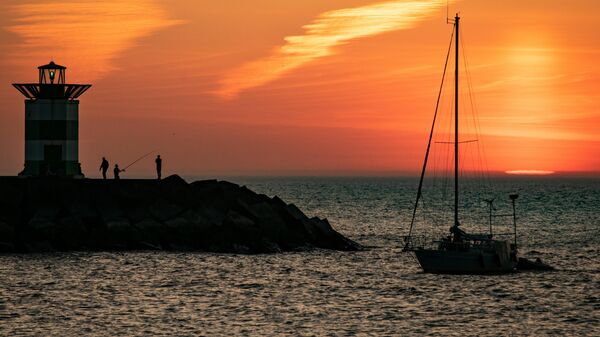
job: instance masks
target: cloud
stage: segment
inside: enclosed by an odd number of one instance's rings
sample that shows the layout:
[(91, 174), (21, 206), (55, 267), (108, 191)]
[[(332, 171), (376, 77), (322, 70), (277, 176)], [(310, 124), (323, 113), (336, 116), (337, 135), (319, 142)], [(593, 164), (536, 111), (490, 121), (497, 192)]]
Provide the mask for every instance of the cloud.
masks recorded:
[(183, 21), (168, 19), (163, 9), (150, 0), (133, 0), (129, 1), (115, 0), (98, 1), (88, 0), (77, 0), (59, 3), (51, 2), (21, 3), (10, 7), (11, 14), (14, 18), (11, 25), (5, 28), (21, 37), (23, 42), (10, 54), (8, 59), (19, 64), (27, 63), (28, 66), (38, 66), (31, 62), (46, 63), (52, 58), (57, 62), (75, 70), (79, 74), (85, 74), (85, 81), (91, 81), (116, 68), (111, 61), (120, 52), (132, 46), (135, 40), (162, 28), (181, 23)]
[(305, 31), (304, 35), (284, 37), (285, 43), (273, 50), (269, 56), (243, 64), (239, 67), (229, 72), (220, 80), (219, 88), (215, 93), (220, 96), (226, 98), (234, 97), (242, 91), (266, 84), (299, 67), (313, 60), (334, 54), (336, 46), (345, 44), (352, 40), (397, 30), (407, 29), (430, 16), (441, 7), (446, 5), (446, 1), (440, 0), (429, 0), (427, 1), (390, 1), (359, 7), (340, 9), (323, 13), (314, 21), (303, 27)]

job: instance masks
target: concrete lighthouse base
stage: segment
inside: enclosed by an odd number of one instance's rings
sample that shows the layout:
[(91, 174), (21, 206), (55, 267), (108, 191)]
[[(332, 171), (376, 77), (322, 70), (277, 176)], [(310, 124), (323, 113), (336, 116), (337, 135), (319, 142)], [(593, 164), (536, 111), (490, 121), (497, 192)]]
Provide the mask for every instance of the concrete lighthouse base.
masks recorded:
[(287, 204), (277, 197), (271, 198), (232, 183), (213, 180), (189, 183), (175, 175), (162, 180), (100, 180), (47, 177), (30, 178), (0, 177), (0, 252), (29, 252), (83, 250), (129, 250), (146, 249), (187, 250), (234, 253), (267, 253), (298, 250), (314, 247), (339, 250), (359, 250), (361, 246), (346, 238), (334, 230), (326, 219), (310, 218), (292, 204)]
[(49, 175), (72, 176), (81, 175), (78, 157), (78, 111), (79, 101), (66, 99), (37, 99), (25, 101), (25, 168), (23, 175), (32, 176)]

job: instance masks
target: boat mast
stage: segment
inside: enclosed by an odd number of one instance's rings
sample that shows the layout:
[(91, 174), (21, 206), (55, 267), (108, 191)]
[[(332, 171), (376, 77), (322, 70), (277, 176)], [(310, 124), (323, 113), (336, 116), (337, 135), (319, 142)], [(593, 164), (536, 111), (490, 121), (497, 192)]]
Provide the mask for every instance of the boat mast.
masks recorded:
[(459, 79), (459, 22), (460, 18), (456, 13), (455, 20), (455, 32), (456, 36), (455, 51), (455, 128), (454, 151), (454, 167), (455, 192), (454, 203), (454, 225), (458, 226), (459, 223), (458, 218), (458, 199), (459, 195), (458, 191), (459, 159), (459, 143), (458, 139), (459, 123), (458, 119), (459, 107), (458, 103)]

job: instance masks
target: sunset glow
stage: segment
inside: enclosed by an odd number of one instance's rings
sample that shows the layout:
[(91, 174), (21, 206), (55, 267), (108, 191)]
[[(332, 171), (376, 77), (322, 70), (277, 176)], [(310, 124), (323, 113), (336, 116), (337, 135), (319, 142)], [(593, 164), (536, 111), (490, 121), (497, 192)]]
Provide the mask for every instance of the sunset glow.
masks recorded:
[(511, 171), (506, 171), (507, 174), (516, 175), (551, 175), (555, 173), (554, 171), (540, 170), (509, 170)]
[[(37, 81), (37, 67), (52, 60), (67, 67), (67, 82), (93, 84), (80, 103), (80, 157), (85, 171), (96, 175), (99, 158), (106, 156), (116, 163), (127, 163), (156, 147), (165, 161), (165, 169), (188, 174), (318, 174), (418, 174), (421, 166), (452, 26), (446, 23), (446, 0), (258, 0), (254, 1), (136, 0), (26, 0), (6, 0), (0, 4), (0, 41), (4, 49), (0, 56), (0, 94), (1, 174), (13, 174), (23, 167), (24, 128), (23, 98), (10, 83)], [(466, 60), (461, 66), (461, 109), (471, 109), (471, 98), (480, 124), (462, 123), (465, 141), (478, 129), (480, 142), (463, 147), (467, 150), (485, 153), (487, 169), (494, 172), (521, 171), (560, 172), (600, 172), (600, 163), (600, 27), (600, 2), (580, 0), (566, 2), (541, 0), (473, 1), (449, 1), (449, 14), (461, 12), (461, 32)], [(142, 175), (152, 169), (151, 163), (134, 167), (129, 173)], [(443, 102), (444, 114), (452, 104), (452, 95), (446, 91)], [(441, 133), (448, 134), (448, 120), (441, 120)], [(474, 96), (469, 97), (467, 77)]]

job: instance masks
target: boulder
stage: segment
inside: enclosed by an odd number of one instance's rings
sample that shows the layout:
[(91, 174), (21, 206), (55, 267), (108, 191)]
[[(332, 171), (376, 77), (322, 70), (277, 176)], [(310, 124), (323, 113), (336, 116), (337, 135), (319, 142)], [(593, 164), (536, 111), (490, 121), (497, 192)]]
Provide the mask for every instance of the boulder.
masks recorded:
[(285, 205), (284, 210), (293, 218), (300, 221), (309, 219), (304, 213), (293, 204), (287, 204), (289, 205)]
[(94, 250), (102, 250), (106, 248), (108, 244), (109, 233), (108, 232), (107, 226), (103, 219), (98, 215), (90, 216), (82, 217), (82, 220), (87, 237), (87, 248)]
[(229, 210), (226, 215), (223, 221), (223, 226), (229, 226), (237, 230), (244, 232), (251, 231), (255, 231), (257, 227), (254, 220), (233, 210)]
[(177, 175), (173, 175), (159, 181), (159, 190), (161, 196), (170, 200), (179, 202), (180, 203), (187, 203), (189, 200), (188, 195), (190, 191), (189, 186), (186, 181)]
[(181, 234), (185, 234), (185, 231), (189, 230), (189, 229), (194, 227), (194, 226), (189, 220), (184, 217), (177, 217), (172, 219), (165, 221), (165, 225), (167, 229), (177, 231), (183, 233)]
[(0, 222), (0, 252), (8, 252), (15, 249), (14, 248), (15, 236), (15, 232), (13, 227), (1, 221)]
[(264, 236), (270, 239), (274, 242), (279, 242), (286, 236), (287, 228), (286, 224), (271, 203), (264, 202), (260, 202), (251, 206), (253, 212), (257, 217), (257, 225), (262, 231)]
[(44, 241), (31, 241), (26, 243), (25, 246), (25, 252), (32, 253), (47, 253), (54, 252), (56, 251), (50, 242), (46, 240), (42, 240)]
[(121, 249), (134, 248), (135, 238), (138, 234), (136, 228), (131, 225), (127, 219), (123, 218), (116, 218), (106, 222), (108, 244), (110, 248), (115, 249)]
[(3, 187), (0, 191), (0, 220), (4, 221), (8, 223), (13, 223), (17, 222), (21, 212), (22, 212), (23, 208), (22, 204), (24, 199), (25, 192), (23, 188), (18, 188), (18, 186), (9, 185), (7, 186), (1, 186)]
[(132, 223), (137, 223), (152, 218), (152, 214), (149, 210), (150, 207), (138, 206), (136, 206), (126, 210), (125, 215), (129, 220)]
[(183, 211), (182, 207), (163, 198), (158, 198), (148, 209), (149, 213), (157, 220), (162, 222), (171, 219), (175, 217)]
[(20, 206), (23, 201), (25, 196), (26, 190), (22, 184), (7, 184), (0, 181), (0, 184), (2, 184), (2, 189), (0, 195), (0, 204), (15, 208)]
[(70, 215), (60, 219), (55, 223), (54, 230), (54, 234), (50, 240), (53, 246), (60, 250), (81, 250), (87, 248), (88, 237), (86, 229), (80, 216), (78, 215)]
[[(189, 209), (181, 214), (181, 218), (185, 219), (187, 224), (189, 224), (194, 227), (200, 232), (206, 231), (210, 230), (211, 227), (216, 226), (221, 224), (224, 218), (212, 219), (201, 213), (191, 209)], [(179, 222), (180, 225), (183, 222)]]
[(86, 203), (80, 200), (78, 200), (66, 205), (66, 208), (69, 214), (76, 216), (80, 218), (91, 217), (98, 215), (98, 212), (93, 209), (89, 203)]
[(138, 243), (144, 246), (146, 246), (152, 249), (158, 249), (162, 247), (164, 236), (166, 232), (165, 225), (154, 220), (155, 219), (147, 218), (136, 223), (131, 226), (136, 230), (132, 232), (134, 242)]
[(51, 239), (54, 235), (54, 228), (56, 224), (54, 220), (45, 217), (41, 215), (34, 215), (27, 224), (25, 234), (27, 241), (45, 241)]
[(337, 250), (348, 251), (360, 250), (361, 246), (357, 243), (351, 240), (346, 238), (332, 228), (327, 219), (320, 219), (317, 217), (312, 217), (308, 223), (304, 223), (310, 228), (311, 235), (313, 236), (313, 244), (318, 247)]
[(103, 220), (107, 223), (110, 221), (114, 221), (118, 219), (122, 219), (126, 216), (123, 210), (113, 199), (104, 199), (106, 200), (101, 200), (96, 203), (95, 207), (97, 212)]
[(13, 243), (11, 242), (4, 242), (0, 241), (0, 253), (12, 253), (17, 251), (17, 249)]
[(54, 221), (58, 215), (60, 210), (58, 205), (54, 207), (50, 206), (48, 207), (40, 207), (35, 210), (35, 212), (29, 222), (30, 224), (32, 223), (48, 221)]
[(202, 180), (193, 182), (189, 184), (190, 190), (194, 192), (196, 198), (200, 198), (208, 196), (213, 195), (215, 190), (218, 188), (218, 182), (215, 178), (211, 180)]
[(226, 210), (223, 210), (211, 207), (205, 206), (199, 206), (193, 211), (197, 214), (202, 218), (208, 223), (213, 226), (221, 226), (225, 218), (226, 214)]

